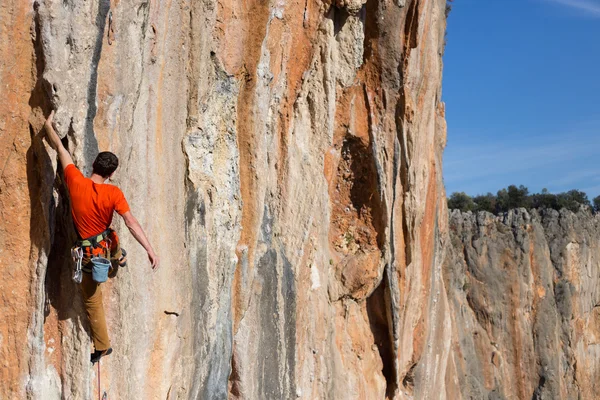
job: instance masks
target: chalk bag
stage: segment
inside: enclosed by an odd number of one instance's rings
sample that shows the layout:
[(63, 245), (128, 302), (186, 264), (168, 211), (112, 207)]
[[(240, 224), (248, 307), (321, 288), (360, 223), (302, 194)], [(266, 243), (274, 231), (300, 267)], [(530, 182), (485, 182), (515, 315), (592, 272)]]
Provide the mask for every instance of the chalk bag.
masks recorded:
[(108, 274), (111, 264), (109, 260), (103, 257), (95, 257), (91, 259), (92, 265), (92, 277), (94, 281), (100, 283), (105, 282), (108, 278)]

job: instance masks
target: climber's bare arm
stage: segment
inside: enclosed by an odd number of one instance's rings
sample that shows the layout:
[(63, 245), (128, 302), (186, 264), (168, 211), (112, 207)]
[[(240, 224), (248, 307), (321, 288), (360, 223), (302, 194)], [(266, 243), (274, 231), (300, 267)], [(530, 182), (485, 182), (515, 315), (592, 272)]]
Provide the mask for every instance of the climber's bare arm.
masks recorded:
[(147, 238), (141, 226), (137, 220), (130, 211), (128, 211), (122, 215), (125, 223), (134, 237), (144, 248), (146, 250), (153, 269), (158, 268), (159, 262), (159, 258), (154, 251)]
[(52, 124), (54, 113), (54, 109), (48, 117), (44, 125), (47, 133), (47, 139), (52, 148), (57, 151), (59, 159), (64, 170), (69, 164), (74, 164), (71, 156), (67, 149), (64, 147), (58, 135), (55, 131)]

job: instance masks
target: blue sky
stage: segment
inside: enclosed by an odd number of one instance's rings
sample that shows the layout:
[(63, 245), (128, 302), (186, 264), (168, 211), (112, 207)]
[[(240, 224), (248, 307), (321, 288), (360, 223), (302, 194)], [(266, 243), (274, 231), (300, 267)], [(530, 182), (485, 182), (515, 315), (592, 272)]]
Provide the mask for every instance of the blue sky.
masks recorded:
[(446, 103), (446, 115), (448, 123), (448, 143), (444, 156), (444, 175), (447, 192), (463, 191), (472, 195), (496, 191), (511, 184), (523, 184), (535, 193), (546, 187), (553, 193), (576, 188), (587, 192), (590, 199), (600, 194), (600, 0), (455, 0), (448, 22), (447, 44), (444, 59), (443, 99)]

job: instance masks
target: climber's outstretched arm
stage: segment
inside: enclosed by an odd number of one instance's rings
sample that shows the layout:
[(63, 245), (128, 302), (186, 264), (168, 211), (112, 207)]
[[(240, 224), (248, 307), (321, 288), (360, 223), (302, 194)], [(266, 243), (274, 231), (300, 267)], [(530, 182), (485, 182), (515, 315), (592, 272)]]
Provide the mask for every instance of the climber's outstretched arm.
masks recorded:
[(52, 125), (53, 118), (54, 114), (54, 109), (48, 117), (44, 125), (47, 133), (47, 139), (52, 148), (57, 151), (63, 170), (70, 164), (74, 164), (71, 156), (67, 149), (64, 147), (58, 135), (55, 131)]
[(122, 215), (125, 223), (134, 237), (146, 250), (153, 269), (157, 268), (159, 264), (159, 258), (154, 251), (143, 230), (141, 226), (137, 220), (129, 210)]

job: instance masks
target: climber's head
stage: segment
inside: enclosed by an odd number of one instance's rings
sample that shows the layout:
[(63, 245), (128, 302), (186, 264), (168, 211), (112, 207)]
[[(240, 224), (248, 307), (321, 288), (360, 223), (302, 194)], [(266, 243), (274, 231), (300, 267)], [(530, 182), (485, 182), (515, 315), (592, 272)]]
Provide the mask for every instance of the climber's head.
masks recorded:
[(114, 173), (118, 166), (118, 159), (116, 155), (110, 152), (106, 151), (104, 152), (100, 152), (96, 158), (93, 164), (93, 173), (99, 175), (103, 178), (108, 179)]

